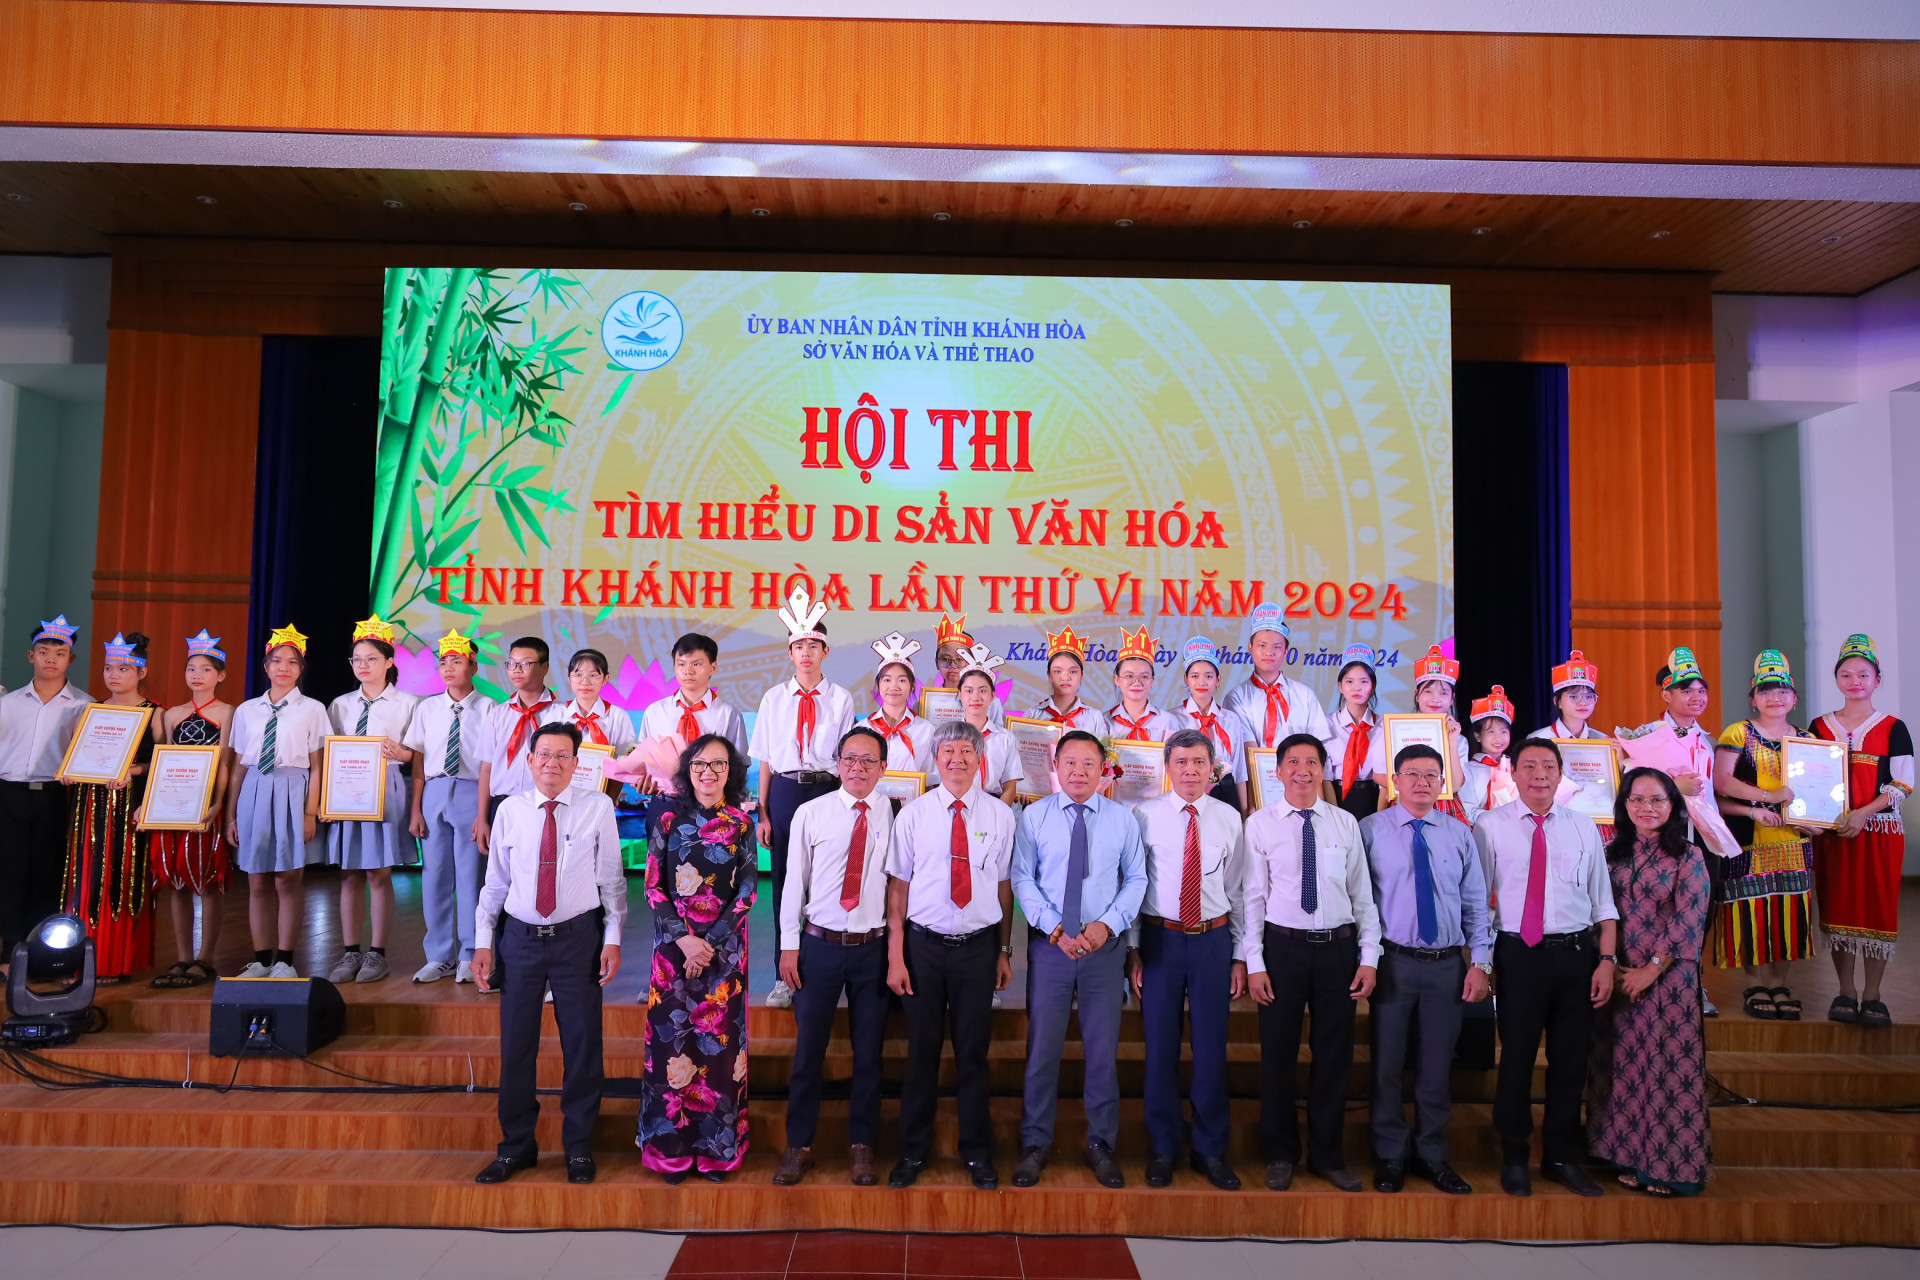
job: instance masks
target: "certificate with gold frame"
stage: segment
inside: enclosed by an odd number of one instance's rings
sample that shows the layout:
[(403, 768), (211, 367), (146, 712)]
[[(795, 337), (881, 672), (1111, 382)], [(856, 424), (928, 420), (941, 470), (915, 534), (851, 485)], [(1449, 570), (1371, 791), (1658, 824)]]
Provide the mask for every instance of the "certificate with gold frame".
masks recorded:
[(1053, 753), (1066, 726), (1054, 721), (1028, 717), (1008, 716), (1007, 729), (1014, 737), (1022, 769), (1015, 796), (1019, 801), (1030, 802), (1045, 798), (1055, 790), (1053, 763)]
[(570, 788), (586, 792), (603, 789), (604, 772), (615, 751), (610, 745), (582, 742), (576, 751), (577, 765), (570, 783)]
[(914, 771), (886, 770), (875, 788), (875, 794), (904, 803), (919, 798), (926, 791), (927, 779), (924, 773)]
[(1385, 735), (1385, 758), (1388, 763), (1384, 784), (1389, 803), (1398, 797), (1392, 778), (1392, 764), (1399, 752), (1409, 746), (1424, 745), (1432, 748), (1440, 755), (1444, 768), (1443, 785), (1438, 799), (1453, 799), (1461, 784), (1456, 756), (1447, 726), (1452, 718), (1440, 713), (1389, 713), (1382, 717), (1382, 730)]
[(1276, 748), (1256, 746), (1250, 743), (1247, 747), (1247, 781), (1251, 808), (1256, 811), (1282, 799), (1284, 788), (1278, 776), (1278, 753)]
[(1787, 737), (1782, 742), (1783, 784), (1794, 792), (1794, 798), (1785, 808), (1784, 817), (1791, 825), (1815, 829), (1836, 828), (1848, 810), (1848, 752), (1845, 743), (1810, 737)]
[(209, 819), (213, 795), (219, 772), (222, 747), (164, 744), (155, 746), (149, 765), (139, 830), (201, 830)]
[(386, 761), (382, 753), (385, 738), (372, 736), (327, 736), (324, 747), (319, 818), (326, 821), (383, 821), (386, 786)]
[(936, 686), (922, 688), (919, 715), (935, 724), (964, 719), (964, 712), (957, 689)]
[(1615, 819), (1615, 807), (1621, 775), (1618, 750), (1609, 739), (1553, 739), (1562, 754), (1562, 787), (1556, 802), (1598, 823), (1612, 824)]
[(1165, 766), (1164, 743), (1134, 739), (1116, 739), (1111, 742), (1111, 755), (1119, 773), (1107, 786), (1106, 795), (1130, 808), (1170, 791), (1170, 779)]
[(153, 707), (92, 703), (85, 706), (63, 759), (58, 776), (71, 783), (119, 784), (127, 780), (140, 746), (146, 740)]

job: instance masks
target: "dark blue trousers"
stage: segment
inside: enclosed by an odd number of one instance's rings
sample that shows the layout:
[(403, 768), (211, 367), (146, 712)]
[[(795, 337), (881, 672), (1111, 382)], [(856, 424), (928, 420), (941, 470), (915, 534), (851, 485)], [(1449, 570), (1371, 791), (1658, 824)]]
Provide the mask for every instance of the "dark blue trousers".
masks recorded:
[(766, 817), (771, 829), (771, 839), (769, 845), (769, 871), (773, 911), (771, 919), (777, 923), (780, 919), (780, 909), (786, 875), (789, 832), (794, 813), (802, 804), (838, 789), (838, 781), (802, 784), (775, 773), (769, 779)]
[(1183, 1025), (1183, 1003), (1191, 1022), (1192, 1062), (1192, 1146), (1201, 1155), (1224, 1159), (1230, 1131), (1226, 1052), (1232, 960), (1231, 929), (1221, 927), (1202, 934), (1187, 934), (1165, 928), (1152, 919), (1142, 918), (1140, 944), (1143, 973), (1142, 1011), (1146, 1058), (1145, 1109), (1152, 1150), (1170, 1157), (1176, 1154), (1187, 1131), (1179, 1079)]
[(500, 993), (501, 1060), (498, 1111), (502, 1133), (498, 1155), (532, 1160), (537, 1154), (536, 1124), (538, 1119), (537, 1072), (544, 995), (550, 985), (563, 1059), (563, 1079), (561, 1095), (563, 1148), (568, 1158), (592, 1155), (592, 1131), (598, 1117), (604, 1086), (602, 992), (598, 978), (603, 929), (602, 913), (596, 910), (556, 924), (543, 936), (535, 926), (506, 915), (494, 945), (512, 969), (515, 978)]
[(786, 1121), (786, 1142), (794, 1148), (813, 1145), (820, 1105), (822, 1061), (832, 1035), (836, 1011), (843, 989), (847, 996), (853, 1059), (849, 1116), (850, 1143), (875, 1146), (880, 1121), (881, 1062), (889, 992), (886, 986), (888, 944), (884, 937), (854, 946), (839, 945), (802, 933), (799, 949), (801, 987), (793, 994), (796, 1037)]

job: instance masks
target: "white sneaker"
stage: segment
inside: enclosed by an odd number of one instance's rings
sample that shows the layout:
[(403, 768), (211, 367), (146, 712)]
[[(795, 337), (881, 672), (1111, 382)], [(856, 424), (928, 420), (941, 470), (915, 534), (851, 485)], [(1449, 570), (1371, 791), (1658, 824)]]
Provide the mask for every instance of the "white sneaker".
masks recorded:
[(999, 1009), (1003, 1007), (1003, 993), (998, 990), (992, 993), (991, 1007), (995, 1009)]
[(237, 976), (243, 978), (262, 978), (270, 976), (270, 966), (257, 961), (253, 961), (244, 966)]
[(543, 998), (543, 1003), (548, 1004), (552, 1004), (554, 1000), (553, 992), (548, 988)]
[(456, 984), (473, 984), (475, 980), (473, 975), (471, 962), (462, 960), (458, 965), (455, 977)]
[(388, 976), (390, 969), (389, 961), (385, 955), (379, 952), (370, 951), (364, 954), (355, 981), (359, 983), (369, 983), (383, 979)]
[(417, 984), (433, 983), (454, 975), (456, 971), (455, 966), (441, 962), (429, 961), (414, 974), (412, 981)]
[(276, 962), (266, 976), (278, 979), (292, 979), (300, 977), (294, 966), (287, 962)]
[(1705, 1018), (1716, 1018), (1720, 1015), (1718, 1008), (1710, 998), (1703, 986), (1701, 993), (1702, 1013)]
[(363, 962), (364, 952), (347, 950), (331, 969), (327, 979), (334, 984), (342, 984), (355, 981)]
[(769, 991), (765, 1001), (765, 1007), (785, 1009), (791, 1008), (793, 1004), (793, 991), (784, 981), (778, 980)]

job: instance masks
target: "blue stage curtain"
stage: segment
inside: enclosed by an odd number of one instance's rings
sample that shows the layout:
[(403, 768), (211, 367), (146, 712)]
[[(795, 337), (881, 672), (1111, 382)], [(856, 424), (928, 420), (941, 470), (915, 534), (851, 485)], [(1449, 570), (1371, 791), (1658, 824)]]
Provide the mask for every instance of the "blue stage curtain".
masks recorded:
[(250, 698), (266, 690), (260, 655), (270, 631), (290, 623), (310, 637), (305, 693), (325, 701), (356, 686), (348, 662), (352, 623), (366, 616), (370, 568), (374, 462), (378, 411), (379, 342), (370, 337), (267, 336), (263, 340), (248, 650), (240, 657)]
[(1471, 698), (1484, 696), (1491, 684), (1502, 684), (1516, 705), (1518, 736), (1551, 722), (1551, 669), (1565, 659), (1571, 643), (1571, 579), (1567, 370), (1564, 364), (1461, 362), (1454, 365), (1455, 439), (1455, 597), (1457, 650), (1462, 669), (1460, 713), (1465, 720)]

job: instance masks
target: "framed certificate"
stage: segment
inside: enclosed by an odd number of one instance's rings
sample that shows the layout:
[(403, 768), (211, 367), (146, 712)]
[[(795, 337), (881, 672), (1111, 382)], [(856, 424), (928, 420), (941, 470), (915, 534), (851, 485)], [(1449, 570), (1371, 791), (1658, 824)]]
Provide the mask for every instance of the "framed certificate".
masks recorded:
[(1016, 799), (1029, 802), (1044, 798), (1055, 791), (1053, 768), (1053, 752), (1063, 732), (1063, 726), (1059, 722), (1026, 717), (1008, 716), (1007, 729), (1013, 735), (1022, 767), (1022, 775), (1017, 785)]
[[(1620, 775), (1618, 752), (1610, 739), (1554, 739), (1562, 754), (1563, 772), (1562, 798), (1558, 802), (1596, 822), (1612, 824), (1615, 819), (1615, 802), (1618, 794)], [(1565, 794), (1569, 783), (1574, 789), (1570, 795)]]
[(1782, 744), (1784, 785), (1793, 791), (1794, 798), (1783, 811), (1786, 821), (1796, 826), (1818, 829), (1829, 829), (1837, 826), (1848, 808), (1848, 755), (1845, 743), (1805, 737), (1787, 737)]
[(964, 715), (958, 690), (944, 687), (924, 687), (921, 694), (919, 715), (933, 723), (964, 719)]
[(1281, 799), (1284, 788), (1278, 776), (1278, 753), (1276, 748), (1262, 747), (1249, 743), (1247, 753), (1249, 800), (1253, 809), (1258, 810)]
[(1443, 763), (1442, 789), (1437, 799), (1451, 799), (1457, 794), (1461, 781), (1457, 774), (1458, 766), (1447, 728), (1449, 717), (1439, 713), (1389, 713), (1382, 717), (1387, 767), (1384, 783), (1389, 802), (1397, 798), (1397, 792), (1392, 780), (1392, 763), (1404, 748), (1416, 745), (1430, 746), (1439, 754)]
[(200, 830), (207, 820), (219, 769), (220, 746), (168, 745), (156, 745), (150, 762), (140, 830)]
[(582, 741), (578, 748), (577, 756), (578, 763), (570, 784), (571, 789), (589, 792), (601, 789), (605, 780), (604, 775), (606, 766), (613, 756), (612, 746)]
[(874, 794), (904, 803), (920, 797), (926, 791), (926, 775), (920, 772), (887, 770), (876, 787)]
[(382, 754), (382, 745), (386, 740), (380, 737), (328, 736), (325, 740), (319, 818), (328, 821), (382, 821), (384, 817), (386, 761)]
[(1170, 789), (1170, 781), (1165, 768), (1164, 744), (1145, 740), (1118, 739), (1111, 742), (1112, 756), (1120, 774), (1107, 787), (1109, 797), (1130, 807), (1137, 805), (1164, 793)]
[(128, 777), (136, 754), (146, 735), (153, 708), (94, 703), (85, 707), (63, 760), (58, 776), (69, 782), (109, 784), (124, 782)]

